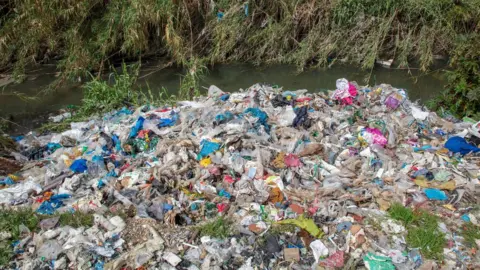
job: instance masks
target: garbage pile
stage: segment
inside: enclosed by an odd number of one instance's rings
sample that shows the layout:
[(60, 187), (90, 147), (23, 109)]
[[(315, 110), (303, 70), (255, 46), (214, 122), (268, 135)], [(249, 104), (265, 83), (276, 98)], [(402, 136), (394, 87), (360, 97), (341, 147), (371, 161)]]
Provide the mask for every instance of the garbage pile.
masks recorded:
[[(227, 93), (214, 86), (209, 88), (207, 97), (177, 103), (176, 107), (154, 107), (124, 108), (84, 122), (71, 124), (71, 129), (62, 133), (37, 136), (32, 133), (16, 139), (21, 151), (11, 154), (26, 164), (18, 173), (3, 177), (0, 204), (32, 207), (38, 214), (51, 215), (57, 212), (88, 212), (94, 215), (94, 226), (75, 228), (58, 225), (55, 219), (43, 221), (40, 231), (26, 234), (15, 246), (15, 260), (10, 264), (19, 269), (364, 269), (463, 269), (479, 267), (478, 240), (471, 246), (461, 234), (462, 228), (469, 224), (477, 227), (480, 220), (479, 204), (479, 124), (470, 119), (442, 118), (410, 101), (405, 91), (385, 84), (372, 87), (363, 87), (340, 78), (331, 94), (311, 93), (306, 90), (287, 91), (273, 86), (257, 84), (235, 93)], [(411, 227), (421, 214), (439, 218), (430, 233), (439, 232), (420, 239), (414, 234), (424, 226)], [(400, 206), (414, 211), (398, 218), (392, 209)], [(434, 242), (443, 239), (439, 252), (435, 254)], [(204, 226), (213, 226), (209, 235)]]

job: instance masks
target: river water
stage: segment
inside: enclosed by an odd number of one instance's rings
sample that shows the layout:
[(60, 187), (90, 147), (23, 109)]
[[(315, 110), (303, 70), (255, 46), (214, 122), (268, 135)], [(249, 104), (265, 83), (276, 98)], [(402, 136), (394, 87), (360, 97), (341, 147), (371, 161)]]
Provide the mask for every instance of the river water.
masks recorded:
[[(331, 68), (306, 70), (300, 74), (294, 66), (278, 65), (259, 67), (246, 64), (227, 64), (225, 65), (216, 65), (209, 70), (201, 84), (206, 88), (212, 84), (227, 92), (232, 92), (242, 88), (246, 88), (257, 82), (283, 86), (284, 90), (291, 89), (307, 89), (313, 92), (334, 89), (336, 78), (346, 78), (351, 81), (357, 81), (361, 86), (366, 84), (365, 78), (370, 77), (370, 85), (385, 83), (391, 84), (395, 87), (406, 89), (410, 99), (424, 102), (438, 94), (446, 83), (443, 73), (439, 70), (445, 65), (440, 64), (431, 69), (436, 71), (425, 74), (416, 69), (406, 70), (375, 67), (371, 73), (354, 67), (336, 65)], [(46, 117), (40, 117), (70, 105), (80, 105), (83, 94), (80, 83), (69, 85), (59, 89), (53, 93), (45, 95), (39, 92), (55, 79), (55, 66), (42, 68), (28, 73), (27, 80), (19, 84), (10, 84), (4, 87), (3, 93), (0, 97), (0, 117), (10, 117), (16, 124), (15, 132), (24, 132), (39, 125)], [(175, 94), (178, 89), (183, 71), (178, 68), (166, 68), (160, 70), (153, 64), (142, 67), (138, 83), (142, 85), (148, 84), (152, 91), (157, 91), (163, 87), (167, 89), (170, 94)], [(8, 95), (14, 92), (30, 96), (38, 96), (37, 101), (27, 102), (16, 95)]]

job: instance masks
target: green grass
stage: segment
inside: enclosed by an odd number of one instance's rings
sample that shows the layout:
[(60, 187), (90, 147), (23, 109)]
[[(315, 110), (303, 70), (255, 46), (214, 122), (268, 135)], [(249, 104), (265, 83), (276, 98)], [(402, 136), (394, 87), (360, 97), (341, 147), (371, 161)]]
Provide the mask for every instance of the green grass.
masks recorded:
[(280, 224), (274, 223), (271, 226), (271, 227), (268, 232), (270, 233), (268, 234), (279, 235), (286, 233), (293, 233), (295, 232), (297, 228), (295, 225), (291, 224)]
[[(80, 106), (73, 111), (73, 116), (58, 123), (47, 122), (37, 129), (38, 133), (61, 132), (69, 129), (72, 122), (79, 122), (86, 121), (93, 115), (97, 115), (125, 107), (147, 105), (153, 105), (157, 106), (164, 105), (174, 106), (178, 98), (189, 99), (199, 94), (199, 82), (205, 68), (201, 66), (199, 72), (186, 74), (181, 83), (178, 97), (174, 95), (168, 95), (166, 89), (162, 88), (157, 95), (153, 94), (151, 88), (147, 85), (147, 89), (142, 89), (136, 85), (140, 65), (134, 65), (128, 66), (123, 63), (121, 72), (113, 72), (107, 81), (97, 77), (92, 76), (90, 81), (86, 82), (83, 86), (84, 96)], [(185, 89), (193, 89), (192, 91)]]
[(438, 217), (423, 211), (414, 211), (401, 205), (402, 204), (394, 203), (388, 212), (391, 218), (401, 221), (407, 230), (406, 242), (410, 248), (419, 248), (420, 251), (425, 258), (441, 260), (443, 257), (443, 249), (446, 243), (445, 235), (438, 229)]
[(476, 247), (476, 243), (475, 240), (480, 239), (480, 226), (478, 226), (472, 223), (468, 223), (463, 226), (461, 233), (464, 239), (466, 244), (470, 247)]
[(40, 215), (36, 213), (29, 208), (19, 208), (14, 210), (10, 209), (0, 209), (0, 231), (5, 232), (9, 232), (12, 238), (0, 241), (0, 266), (5, 265), (10, 262), (13, 255), (13, 247), (12, 245), (15, 241), (20, 240), (20, 235), (19, 226), (23, 224), (32, 232), (38, 232), (40, 229), (39, 224), (42, 220), (54, 217), (59, 216), (59, 221), (57, 226), (70, 226), (75, 228), (82, 227), (89, 227), (93, 225), (93, 215), (89, 213), (83, 213), (79, 212), (71, 213), (57, 213), (53, 215)]
[(417, 226), (412, 226), (407, 228), (408, 232), (406, 240), (409, 247), (419, 248), (422, 255), (429, 259), (434, 259), (441, 260), (443, 257), (443, 249), (446, 243), (445, 235), (438, 230), (438, 228), (427, 227)]
[(138, 77), (139, 65), (129, 67), (124, 63), (122, 66), (122, 70), (121, 74), (115, 71), (111, 75), (108, 81), (96, 78), (92, 76), (92, 80), (88, 81), (83, 87), (84, 93), (84, 97), (78, 113), (82, 116), (111, 111), (126, 106), (133, 105), (137, 105), (141, 102), (142, 96), (139, 89), (133, 88)]
[(89, 227), (93, 226), (94, 222), (93, 214), (77, 211), (73, 213), (63, 213), (59, 214), (59, 226), (70, 226), (75, 228), (82, 227)]
[(398, 203), (393, 203), (388, 212), (391, 218), (401, 221), (405, 227), (406, 226), (409, 225), (414, 219), (414, 215), (412, 210), (409, 208), (407, 208), (402, 205)]
[(233, 233), (232, 228), (232, 221), (229, 220), (221, 216), (212, 221), (209, 222), (198, 227), (199, 232), (201, 236), (210, 236), (214, 238), (218, 238), (223, 239), (229, 236)]

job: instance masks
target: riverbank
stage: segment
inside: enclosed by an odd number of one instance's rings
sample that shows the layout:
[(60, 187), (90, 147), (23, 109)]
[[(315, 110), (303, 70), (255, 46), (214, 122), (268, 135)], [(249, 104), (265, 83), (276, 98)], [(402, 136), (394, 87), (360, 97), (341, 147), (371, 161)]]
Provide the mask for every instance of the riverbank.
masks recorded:
[[(1, 35), (4, 39), (0, 47), (1, 65), (5, 68), (13, 68), (15, 75), (21, 75), (25, 65), (33, 63), (45, 63), (55, 59), (61, 59), (57, 66), (63, 77), (76, 79), (90, 71), (102, 70), (115, 63), (116, 59), (147, 57), (153, 55), (165, 55), (178, 65), (187, 66), (198, 60), (205, 63), (244, 62), (263, 64), (279, 63), (296, 65), (300, 68), (313, 65), (326, 66), (338, 61), (345, 62), (369, 69), (373, 67), (376, 60), (393, 60), (396, 65), (408, 67), (412, 59), (418, 59), (423, 70), (427, 70), (437, 55), (453, 55), (460, 37), (474, 33), (479, 20), (480, 8), (476, 0), (453, 1), (449, 0), (366, 1), (350, 0), (328, 1), (310, 1), (292, 0), (251, 2), (247, 1), (166, 1), (159, 3), (152, 1), (141, 1), (137, 2), (82, 0), (76, 4), (41, 2), (11, 2), (2, 9), (3, 15)], [(43, 10), (50, 10), (47, 15)]]
[(335, 83), (336, 88), (327, 94), (256, 84), (242, 91), (228, 93), (215, 86), (209, 87), (207, 95), (176, 102), (176, 106), (158, 104), (132, 89), (128, 75), (118, 75), (115, 86), (98, 81), (90, 83), (78, 116), (69, 117), (65, 131), (41, 135), (34, 133), (15, 138), (18, 152), (11, 154), (24, 165), (21, 170), (4, 178), (0, 196), (0, 204), (14, 205), (22, 211), (0, 209), (0, 216), (6, 216), (9, 226), (1, 233), (0, 262), (12, 268), (24, 267), (39, 268), (53, 265), (56, 269), (119, 269), (123, 267), (173, 269), (278, 269), (287, 263), (293, 268), (327, 268), (412, 269), (438, 266), (474, 268), (479, 266), (479, 209), (475, 206), (480, 196), (478, 153), (480, 149), (471, 143), (478, 143), (478, 126), (466, 120), (444, 119), (409, 100), (405, 91), (385, 84), (367, 88), (340, 78)]

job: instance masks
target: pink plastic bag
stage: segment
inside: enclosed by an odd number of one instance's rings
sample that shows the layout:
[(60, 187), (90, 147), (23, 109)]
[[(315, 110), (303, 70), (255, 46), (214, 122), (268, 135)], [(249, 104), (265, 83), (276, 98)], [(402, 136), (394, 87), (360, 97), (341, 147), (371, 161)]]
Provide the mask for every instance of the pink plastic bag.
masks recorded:
[(344, 78), (336, 80), (336, 86), (337, 88), (333, 94), (331, 98), (337, 100), (338, 100), (344, 105), (351, 105), (353, 102), (353, 98), (357, 96), (357, 91), (356, 87), (352, 84), (348, 82), (349, 81)]
[(344, 252), (339, 250), (340, 251), (337, 251), (331, 255), (326, 259), (325, 260), (320, 262), (320, 265), (327, 267), (336, 268), (343, 267), (345, 262), (344, 261)]
[(224, 176), (224, 181), (230, 184), (233, 184), (235, 181), (236, 180), (231, 177), (233, 176), (227, 175)]
[(375, 128), (365, 128), (360, 132), (358, 136), (361, 141), (365, 141), (369, 144), (377, 144), (382, 146), (386, 145), (388, 141), (381, 131)]
[(293, 154), (287, 154), (284, 159), (284, 161), (287, 167), (300, 167), (301, 165), (301, 163), (299, 157)]
[(349, 82), (348, 84), (349, 88), (349, 93), (351, 97), (356, 97), (357, 95), (357, 90), (355, 86), (356, 85), (354, 85)]

